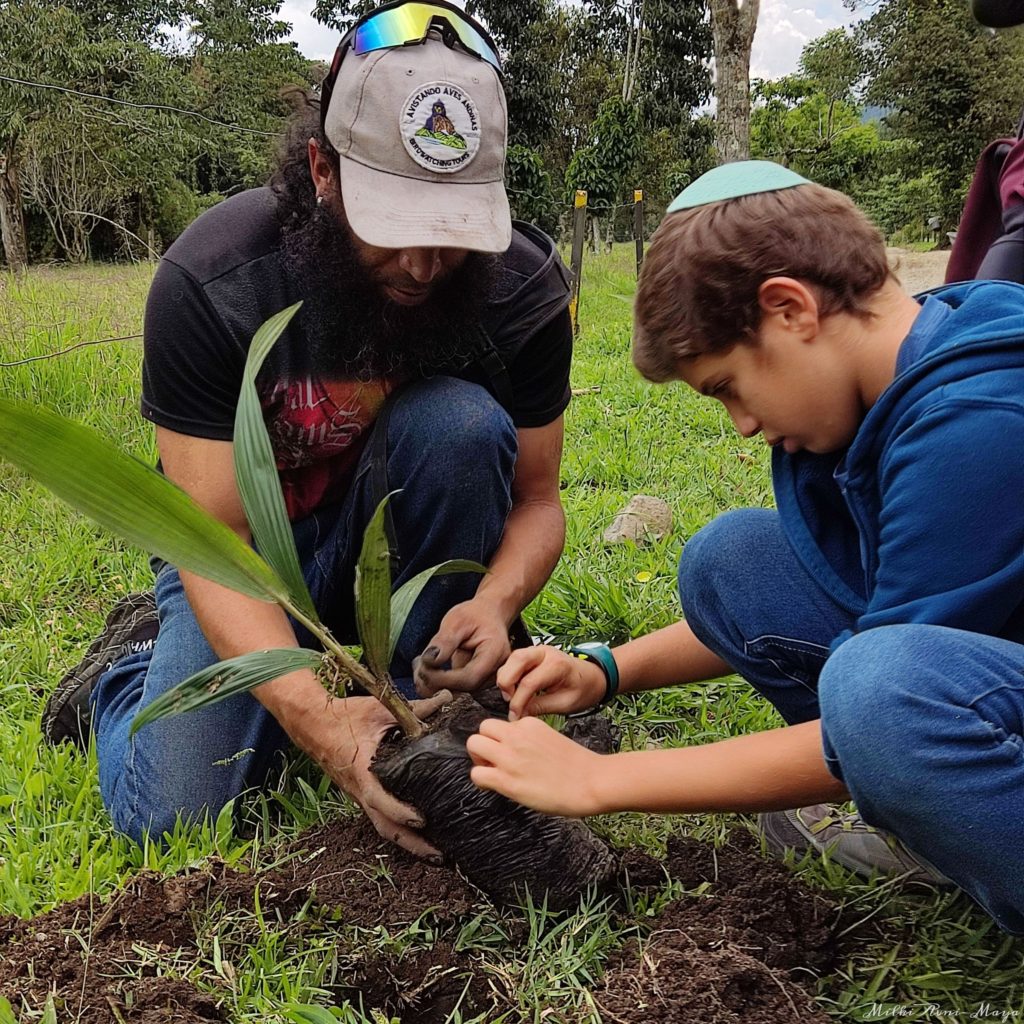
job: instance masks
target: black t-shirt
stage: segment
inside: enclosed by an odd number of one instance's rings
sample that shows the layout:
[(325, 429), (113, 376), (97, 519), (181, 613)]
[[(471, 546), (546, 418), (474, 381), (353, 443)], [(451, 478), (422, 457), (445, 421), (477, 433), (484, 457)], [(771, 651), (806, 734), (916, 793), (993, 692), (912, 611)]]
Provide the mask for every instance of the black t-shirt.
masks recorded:
[[(180, 433), (217, 440), (232, 439), (235, 410), (249, 344), (258, 327), (271, 316), (304, 297), (283, 263), (275, 196), (268, 187), (238, 194), (201, 215), (169, 249), (153, 278), (145, 313), (142, 415), (154, 423)], [(569, 278), (549, 238), (533, 226), (517, 223), (482, 315), (482, 326), (501, 361), (469, 365), (455, 374), (484, 385), (505, 405), (517, 427), (538, 427), (554, 421), (568, 405), (572, 333), (568, 312)], [(265, 380), (260, 374), (260, 396), (290, 514), (294, 520), (344, 493), (376, 413), (396, 381)], [(301, 327), (294, 319), (274, 348), (304, 345)]]

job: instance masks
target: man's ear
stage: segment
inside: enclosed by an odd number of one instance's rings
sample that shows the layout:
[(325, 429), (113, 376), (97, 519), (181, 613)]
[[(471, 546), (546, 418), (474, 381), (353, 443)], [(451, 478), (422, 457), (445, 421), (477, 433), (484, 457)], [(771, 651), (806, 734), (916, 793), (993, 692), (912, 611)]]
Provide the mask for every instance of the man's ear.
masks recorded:
[(819, 310), (817, 298), (812, 290), (800, 280), (789, 277), (777, 276), (765, 280), (758, 289), (758, 301), (763, 319), (772, 318), (778, 326), (795, 331), (802, 336), (816, 334), (819, 322)]
[(334, 166), (325, 154), (321, 152), (315, 138), (309, 138), (307, 148), (311, 177), (315, 188), (318, 195), (329, 195), (337, 191), (337, 185)]

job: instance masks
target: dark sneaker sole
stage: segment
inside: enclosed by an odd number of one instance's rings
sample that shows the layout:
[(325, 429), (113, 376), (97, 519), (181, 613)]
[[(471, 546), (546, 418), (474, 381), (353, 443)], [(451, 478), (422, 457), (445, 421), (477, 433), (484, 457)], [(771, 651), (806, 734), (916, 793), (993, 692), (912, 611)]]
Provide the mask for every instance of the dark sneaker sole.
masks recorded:
[(48, 700), (43, 711), (41, 726), (44, 737), (49, 744), (56, 746), (63, 742), (70, 742), (83, 749), (87, 746), (90, 726), (90, 697), (92, 689), (99, 677), (124, 656), (152, 648), (158, 632), (158, 619), (154, 593), (147, 592), (127, 596), (117, 603), (108, 615), (103, 630), (90, 646), (82, 660), (62, 678)]

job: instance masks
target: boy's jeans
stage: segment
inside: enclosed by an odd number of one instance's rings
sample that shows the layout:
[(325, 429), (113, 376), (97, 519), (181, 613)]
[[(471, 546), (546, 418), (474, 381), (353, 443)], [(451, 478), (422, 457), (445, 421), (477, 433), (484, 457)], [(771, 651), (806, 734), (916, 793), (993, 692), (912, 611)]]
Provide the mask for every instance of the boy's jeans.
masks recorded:
[(923, 624), (892, 625), (855, 635), (829, 656), (829, 641), (856, 621), (854, 614), (839, 607), (803, 569), (784, 536), (777, 512), (750, 508), (720, 516), (686, 544), (680, 563), (680, 591), (684, 612), (696, 636), (771, 701), (790, 725), (821, 717), (824, 755), (830, 771), (845, 783), (865, 821), (898, 837), (969, 893), (1007, 932), (1024, 933), (1024, 645), (980, 634)]
[[(345, 501), (295, 524), (296, 542), (306, 581), (323, 621), (343, 642), (355, 642), (352, 587), (363, 531), (380, 499), (392, 489), (403, 489), (390, 500), (399, 551), (396, 587), (423, 570), (453, 557), (488, 563), (499, 544), (511, 502), (511, 484), (516, 454), (516, 432), (508, 415), (481, 386), (437, 376), (393, 394), (373, 428)], [(101, 793), (116, 828), (135, 839), (172, 830), (177, 816), (195, 819), (207, 811), (215, 813), (246, 788), (261, 784), (289, 741), (275, 719), (249, 694), (238, 695), (206, 708), (159, 720), (128, 736), (133, 716), (156, 696), (218, 660), (202, 634), (174, 567), (163, 565), (155, 581), (160, 630), (154, 649), (123, 658), (97, 682), (92, 697)], [(436, 630), (446, 610), (474, 595), (480, 576), (462, 573), (435, 577), (418, 598), (397, 648), (391, 671), (406, 695), (412, 695), (411, 663)], [(299, 642), (313, 647), (312, 637), (298, 629)]]

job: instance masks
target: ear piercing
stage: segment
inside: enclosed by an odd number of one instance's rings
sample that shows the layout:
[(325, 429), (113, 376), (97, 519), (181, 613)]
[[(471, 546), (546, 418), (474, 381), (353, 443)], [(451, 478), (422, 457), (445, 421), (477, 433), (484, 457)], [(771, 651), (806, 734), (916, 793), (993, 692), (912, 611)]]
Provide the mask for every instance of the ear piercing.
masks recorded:
[(324, 202), (324, 198), (323, 194), (317, 194), (316, 199), (316, 206), (322, 206)]

